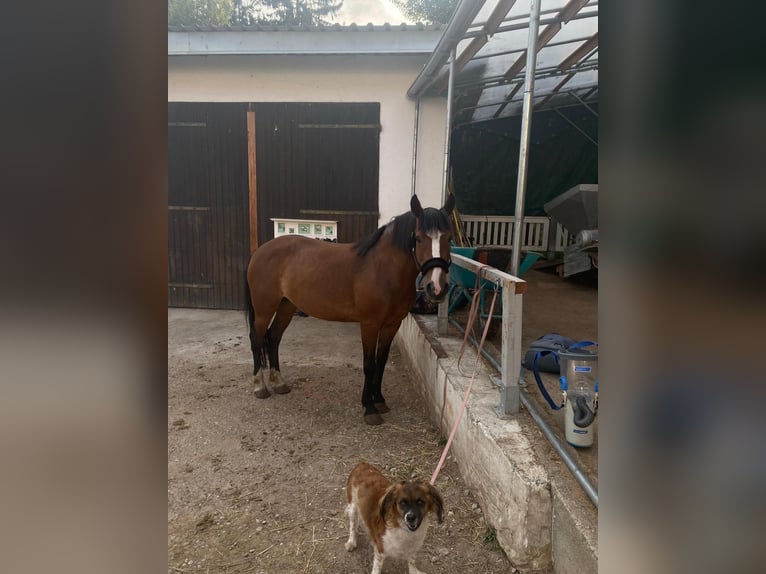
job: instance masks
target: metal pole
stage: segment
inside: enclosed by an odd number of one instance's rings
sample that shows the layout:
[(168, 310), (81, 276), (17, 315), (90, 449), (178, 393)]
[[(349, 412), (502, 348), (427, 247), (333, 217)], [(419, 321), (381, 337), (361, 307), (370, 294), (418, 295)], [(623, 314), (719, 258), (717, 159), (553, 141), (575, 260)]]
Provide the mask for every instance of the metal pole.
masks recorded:
[(455, 73), (454, 75), (456, 55), (456, 50), (453, 46), (451, 53), (449, 64), (449, 73), (447, 91), (447, 101), (445, 135), (444, 162), (444, 166), (442, 192), (442, 205), (446, 199), (447, 195), (450, 154), (451, 138), (453, 96)]
[(521, 239), (524, 211), (527, 173), (528, 148), (529, 142), (533, 104), (534, 87), (537, 49), (537, 42), (541, 0), (532, 0), (531, 5), (529, 28), (522, 117), (515, 210), (515, 221), (513, 233), (511, 275), (518, 276), (521, 246)]
[(419, 113), (421, 100), (419, 96), (416, 101), (415, 110), (414, 126), (413, 145), (412, 174), (412, 178), (411, 195), (414, 196), (416, 192), (417, 159), (418, 142), (419, 124)]
[[(442, 205), (445, 203), (447, 195), (449, 179), (449, 167), (452, 119), (452, 104), (455, 74), (456, 48), (453, 46), (450, 57), (448, 82), (445, 136), (444, 167), (442, 191)], [(448, 309), (449, 301), (445, 299), (445, 301), (439, 304), (437, 320), (437, 331), (439, 335), (446, 335), (448, 332)]]
[(567, 467), (572, 473), (574, 477), (597, 508), (598, 508), (598, 495), (597, 491), (593, 485), (567, 452), (558, 438), (544, 422), (539, 412), (532, 402), (527, 398), (526, 393), (521, 393), (520, 397), (521, 401), (548, 440), (560, 456)]
[[(582, 470), (567, 451), (561, 442), (542, 418), (534, 405), (528, 398), (525, 392), (520, 392), (520, 401), (529, 412), (533, 419), (561, 458), (574, 477), (589, 497), (596, 507), (598, 507), (598, 494), (596, 489)], [(500, 371), (501, 367), (493, 357), (484, 348), (481, 351), (484, 357), (496, 370)], [(450, 319), (450, 323), (458, 329), (461, 333), (466, 334), (463, 328), (455, 319)], [(478, 343), (473, 337), (469, 335), (469, 339), (474, 346), (478, 347)]]

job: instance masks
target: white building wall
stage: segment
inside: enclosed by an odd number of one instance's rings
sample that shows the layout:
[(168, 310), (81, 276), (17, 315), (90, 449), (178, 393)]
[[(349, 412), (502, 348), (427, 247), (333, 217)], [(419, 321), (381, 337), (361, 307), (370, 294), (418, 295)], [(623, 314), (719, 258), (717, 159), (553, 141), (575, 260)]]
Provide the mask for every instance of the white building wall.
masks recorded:
[[(413, 140), (415, 102), (406, 97), (406, 92), (425, 61), (427, 55), (326, 55), (308, 56), (286, 55), (222, 55), (218, 56), (172, 56), (168, 58), (168, 101), (203, 102), (380, 102), (380, 136), (379, 191), (380, 224), (385, 223), (392, 217), (408, 210), (411, 191)], [(446, 109), (446, 99), (429, 97), (421, 102), (416, 191), (423, 205), (437, 207), (441, 205), (441, 197)]]
[(446, 123), (446, 98), (432, 98), (421, 98), (420, 121), (417, 166), (417, 192), (424, 205), (435, 206), (442, 206), (442, 197), (445, 151)]

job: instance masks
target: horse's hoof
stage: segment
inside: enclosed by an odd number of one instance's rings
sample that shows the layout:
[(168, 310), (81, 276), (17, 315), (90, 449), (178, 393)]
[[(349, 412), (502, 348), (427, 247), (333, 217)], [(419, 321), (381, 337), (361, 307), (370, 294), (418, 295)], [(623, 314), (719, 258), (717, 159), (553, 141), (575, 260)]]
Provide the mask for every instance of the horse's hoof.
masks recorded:
[(366, 424), (371, 425), (381, 425), (384, 421), (382, 417), (379, 413), (370, 413), (364, 415), (364, 420)]
[(254, 393), (256, 397), (260, 399), (264, 399), (270, 397), (271, 393), (269, 392), (268, 388), (264, 387), (260, 389), (257, 389)]
[(382, 414), (390, 412), (390, 410), (386, 403), (375, 403), (374, 405), (378, 412)]
[(286, 394), (290, 392), (292, 388), (288, 385), (286, 384), (282, 384), (277, 386), (273, 387), (273, 391), (278, 394)]

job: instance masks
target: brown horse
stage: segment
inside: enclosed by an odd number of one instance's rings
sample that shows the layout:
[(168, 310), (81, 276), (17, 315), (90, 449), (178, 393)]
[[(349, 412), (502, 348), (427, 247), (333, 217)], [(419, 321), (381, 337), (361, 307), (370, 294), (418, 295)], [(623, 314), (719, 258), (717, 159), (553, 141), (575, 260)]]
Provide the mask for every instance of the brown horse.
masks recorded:
[(270, 396), (264, 369), (269, 366), (269, 381), (275, 393), (288, 393), (291, 389), (281, 378), (278, 349), (282, 336), (297, 309), (319, 319), (360, 323), (365, 375), (362, 396), (365, 423), (380, 424), (383, 420), (380, 414), (389, 411), (381, 391), (381, 381), (393, 338), (415, 301), (417, 275), (422, 272), (426, 295), (433, 301), (442, 301), (449, 290), (448, 271), (450, 263), (451, 213), (454, 206), (454, 196), (450, 195), (442, 209), (422, 208), (417, 196), (411, 198), (411, 211), (394, 218), (391, 222), (354, 244), (336, 244), (298, 236), (285, 236), (273, 239), (257, 249), (252, 256), (247, 270), (249, 334), (254, 363), (255, 396), (261, 399)]

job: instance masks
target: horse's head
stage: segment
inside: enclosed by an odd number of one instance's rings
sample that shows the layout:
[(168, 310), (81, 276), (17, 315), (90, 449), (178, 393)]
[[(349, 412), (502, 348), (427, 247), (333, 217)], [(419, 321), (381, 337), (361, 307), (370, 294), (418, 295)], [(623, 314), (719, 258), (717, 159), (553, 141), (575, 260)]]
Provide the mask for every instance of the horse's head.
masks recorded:
[(440, 302), (445, 298), (449, 289), (449, 283), (448, 274), (450, 262), (450, 243), (452, 236), (451, 214), (455, 204), (454, 195), (450, 194), (447, 199), (445, 204), (441, 209), (431, 208), (423, 209), (416, 195), (411, 196), (411, 209), (416, 218), (416, 224), (414, 232), (414, 245), (413, 252), (416, 263), (423, 276), (423, 282), (426, 295), (431, 301)]

